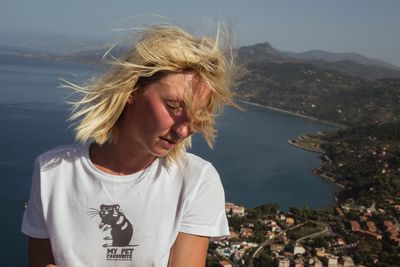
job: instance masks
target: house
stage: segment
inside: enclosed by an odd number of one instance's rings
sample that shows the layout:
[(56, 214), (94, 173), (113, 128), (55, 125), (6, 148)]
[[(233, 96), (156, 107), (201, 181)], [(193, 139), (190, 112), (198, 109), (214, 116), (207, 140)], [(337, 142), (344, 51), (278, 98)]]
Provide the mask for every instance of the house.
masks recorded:
[(394, 225), (392, 221), (386, 220), (384, 222), (384, 226), (386, 227), (386, 231), (388, 231), (390, 229), (394, 228)]
[(345, 215), (343, 211), (340, 207), (336, 207), (335, 210), (339, 217), (344, 217), (344, 215)]
[(247, 223), (245, 226), (249, 228), (254, 228), (254, 224), (252, 223)]
[(354, 264), (354, 262), (352, 258), (347, 256), (343, 256), (342, 261), (343, 259), (343, 267), (352, 267), (356, 266)]
[(230, 235), (229, 238), (235, 238), (235, 239), (239, 238), (239, 234), (233, 231), (230, 231)]
[(268, 239), (273, 239), (275, 237), (275, 233), (271, 231), (269, 231), (265, 234), (265, 238)]
[(366, 224), (369, 232), (375, 233), (377, 232), (377, 228), (374, 222), (372, 221), (367, 221)]
[(322, 262), (316, 257), (311, 258), (309, 259), (308, 266), (313, 267), (323, 267)]
[(399, 232), (396, 229), (396, 228), (392, 221), (386, 220), (384, 222), (385, 229), (386, 227), (386, 231), (388, 234), (390, 239), (394, 242), (398, 244), (400, 244)]
[(293, 225), (295, 221), (294, 222), (294, 218), (290, 217), (286, 217), (286, 223), (288, 226)]
[(294, 253), (294, 255), (298, 254), (302, 254), (301, 255), (305, 253), (306, 251), (303, 246), (299, 245), (296, 245), (294, 249), (293, 255)]
[(278, 212), (276, 215), (276, 219), (281, 220), (279, 221), (284, 221), (286, 218), (285, 214), (281, 212)]
[(320, 257), (324, 257), (325, 255), (325, 248), (323, 247), (319, 248), (315, 248), (316, 256)]
[(337, 236), (336, 241), (339, 246), (344, 246), (345, 244), (345, 240), (342, 238), (338, 237)]
[(229, 262), (225, 260), (223, 260), (219, 262), (219, 265), (222, 267), (232, 267), (232, 264)]
[(289, 259), (293, 257), (293, 254), (292, 253), (288, 251), (285, 251), (281, 253), (281, 254)]
[(270, 224), (271, 230), (271, 231), (276, 232), (280, 232), (281, 230), (280, 226), (274, 221), (272, 220)]
[(278, 267), (289, 267), (290, 265), (290, 263), (289, 259), (288, 259), (285, 257), (279, 257), (278, 260)]
[(386, 213), (385, 210), (381, 209), (383, 208), (378, 208), (377, 211), (382, 214), (385, 214)]
[(225, 205), (225, 211), (228, 215), (230, 214), (235, 215), (241, 217), (243, 217), (245, 214), (245, 209), (244, 207), (235, 205), (234, 203), (226, 202)]
[(277, 253), (281, 252), (284, 248), (285, 245), (280, 243), (274, 243), (270, 245), (270, 250), (273, 252), (277, 252)]
[(351, 211), (352, 210), (362, 212), (366, 210), (366, 207), (362, 205), (358, 205), (351, 203), (346, 203), (341, 205), (342, 210), (346, 211), (347, 212)]
[(294, 267), (304, 267), (304, 264), (302, 260), (300, 259), (295, 259), (294, 263)]
[(327, 257), (328, 261), (328, 267), (337, 267), (338, 265), (338, 258), (340, 257), (332, 255), (328, 255)]
[(237, 250), (234, 254), (233, 256), (233, 260), (236, 262), (238, 262), (244, 257), (246, 250), (242, 248), (242, 249)]
[(243, 238), (248, 238), (253, 236), (253, 230), (249, 228), (242, 227), (240, 230), (240, 237)]
[(354, 231), (359, 231), (361, 229), (360, 224), (356, 221), (352, 220), (353, 221), (350, 221), (351, 229), (354, 233)]
[(272, 232), (280, 232), (281, 230), (280, 226), (273, 220), (263, 220), (260, 222), (268, 227), (270, 227)]
[(376, 240), (380, 240), (382, 239), (382, 235), (380, 235), (380, 234), (368, 231), (359, 231), (360, 233), (368, 235), (375, 238)]

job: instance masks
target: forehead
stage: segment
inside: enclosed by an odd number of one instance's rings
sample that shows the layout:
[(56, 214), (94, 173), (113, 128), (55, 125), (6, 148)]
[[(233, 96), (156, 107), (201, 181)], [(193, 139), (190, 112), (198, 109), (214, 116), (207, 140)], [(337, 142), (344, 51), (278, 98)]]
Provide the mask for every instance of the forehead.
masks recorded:
[(182, 101), (188, 104), (193, 105), (197, 107), (201, 107), (208, 104), (211, 97), (211, 91), (204, 81), (194, 73), (187, 71), (189, 72), (174, 73), (170, 73), (165, 75), (158, 81), (159, 85), (160, 94), (164, 97), (170, 100)]

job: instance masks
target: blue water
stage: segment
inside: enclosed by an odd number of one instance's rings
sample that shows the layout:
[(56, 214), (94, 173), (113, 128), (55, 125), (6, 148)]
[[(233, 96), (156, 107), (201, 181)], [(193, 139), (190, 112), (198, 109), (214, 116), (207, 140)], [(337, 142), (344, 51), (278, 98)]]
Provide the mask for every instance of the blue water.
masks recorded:
[[(69, 113), (67, 106), (63, 102), (69, 93), (58, 87), (60, 77), (78, 82), (87, 78), (94, 72), (91, 67), (82, 65), (21, 58), (16, 56), (0, 54), (0, 166), (1, 173), (0, 186), (0, 204), (4, 214), (0, 222), (0, 226), (3, 231), (3, 242), (0, 246), (1, 266), (27, 266), (27, 253), (26, 238), (19, 232), (24, 202), (28, 199), (32, 167), (35, 156), (57, 145), (73, 142), (72, 130), (65, 121)], [(252, 207), (265, 203), (278, 203), (283, 210), (291, 206), (301, 207), (307, 205), (313, 208), (327, 207), (333, 200), (334, 186), (310, 173), (312, 169), (319, 166), (320, 162), (318, 155), (288, 145), (287, 140), (306, 133), (314, 133), (321, 130), (334, 130), (333, 126), (250, 105), (243, 105), (245, 112), (229, 108), (218, 120), (219, 133), (214, 150), (210, 150), (202, 139), (195, 135), (192, 152), (211, 161), (220, 173), (226, 193), (226, 200)]]
[(318, 155), (289, 145), (288, 140), (307, 133), (315, 133), (322, 130), (334, 130), (333, 126), (316, 122), (311, 120), (297, 117), (284, 113), (244, 104), (245, 112), (232, 109), (228, 109), (225, 114), (220, 120), (219, 127), (219, 134), (214, 152), (206, 149), (204, 144), (196, 146), (200, 141), (195, 142), (193, 151), (198, 154), (210, 160), (220, 172), (226, 192), (226, 200), (243, 204), (248, 207), (252, 207), (267, 203), (278, 203), (282, 209), (286, 210), (291, 206), (302, 207), (306, 205), (313, 208), (327, 207), (332, 201), (334, 197), (334, 187), (326, 181), (312, 174), (311, 170), (321, 164)]

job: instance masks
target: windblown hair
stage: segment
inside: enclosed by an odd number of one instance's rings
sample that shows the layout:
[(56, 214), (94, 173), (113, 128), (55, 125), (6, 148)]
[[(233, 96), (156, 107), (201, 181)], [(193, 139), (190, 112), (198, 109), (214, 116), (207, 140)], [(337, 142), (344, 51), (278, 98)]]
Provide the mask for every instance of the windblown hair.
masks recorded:
[[(72, 114), (69, 120), (78, 120), (75, 130), (76, 140), (83, 142), (93, 140), (99, 144), (116, 141), (118, 137), (118, 123), (130, 94), (141, 87), (145, 83), (161, 76), (165, 73), (177, 73), (185, 71), (192, 71), (211, 91), (209, 100), (204, 110), (196, 111), (191, 108), (191, 97), (196, 89), (195, 85), (189, 90), (185, 90), (186, 95), (185, 102), (193, 131), (201, 133), (211, 148), (214, 143), (216, 135), (215, 121), (216, 115), (222, 111), (224, 105), (236, 106), (230, 88), (239, 73), (239, 68), (234, 65), (232, 49), (229, 36), (225, 35), (219, 28), (214, 38), (204, 36), (199, 38), (193, 36), (177, 26), (163, 25), (149, 27), (141, 33), (140, 37), (125, 56), (119, 59), (114, 59), (110, 69), (104, 74), (94, 79), (86, 85), (80, 86), (67, 82), (63, 85), (84, 94), (81, 100), (74, 102)], [(176, 159), (191, 144), (191, 140), (188, 138), (179, 144), (167, 155), (167, 159)]]

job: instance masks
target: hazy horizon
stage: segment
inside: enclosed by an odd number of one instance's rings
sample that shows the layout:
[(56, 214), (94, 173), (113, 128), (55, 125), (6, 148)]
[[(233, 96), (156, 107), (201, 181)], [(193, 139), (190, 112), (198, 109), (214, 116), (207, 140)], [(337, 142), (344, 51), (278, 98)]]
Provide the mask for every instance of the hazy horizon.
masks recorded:
[[(26, 0), (3, 0), (0, 12), (0, 32), (34, 36), (66, 36), (79, 39), (110, 39), (114, 29), (127, 27), (127, 20), (145, 21), (146, 14), (156, 14), (166, 16), (172, 21), (187, 26), (207, 27), (221, 21), (229, 21), (233, 24), (238, 46), (267, 42), (279, 50), (297, 52), (320, 50), (339, 53), (355, 52), (370, 58), (380, 59), (400, 67), (400, 37), (398, 27), (400, 20), (398, 13), (400, 9), (400, 1), (388, 0), (380, 2), (372, 0), (334, 1), (321, 1), (315, 0), (293, 1), (287, 0), (275, 1), (257, 0), (246, 2), (231, 0), (188, 2), (178, 0), (164, 1), (150, 1), (137, 3), (127, 0), (111, 2), (106, 0), (88, 0), (84, 1), (72, 0), (63, 2), (51, 0), (32, 1)], [(0, 36), (0, 45), (9, 42), (7, 33)]]

